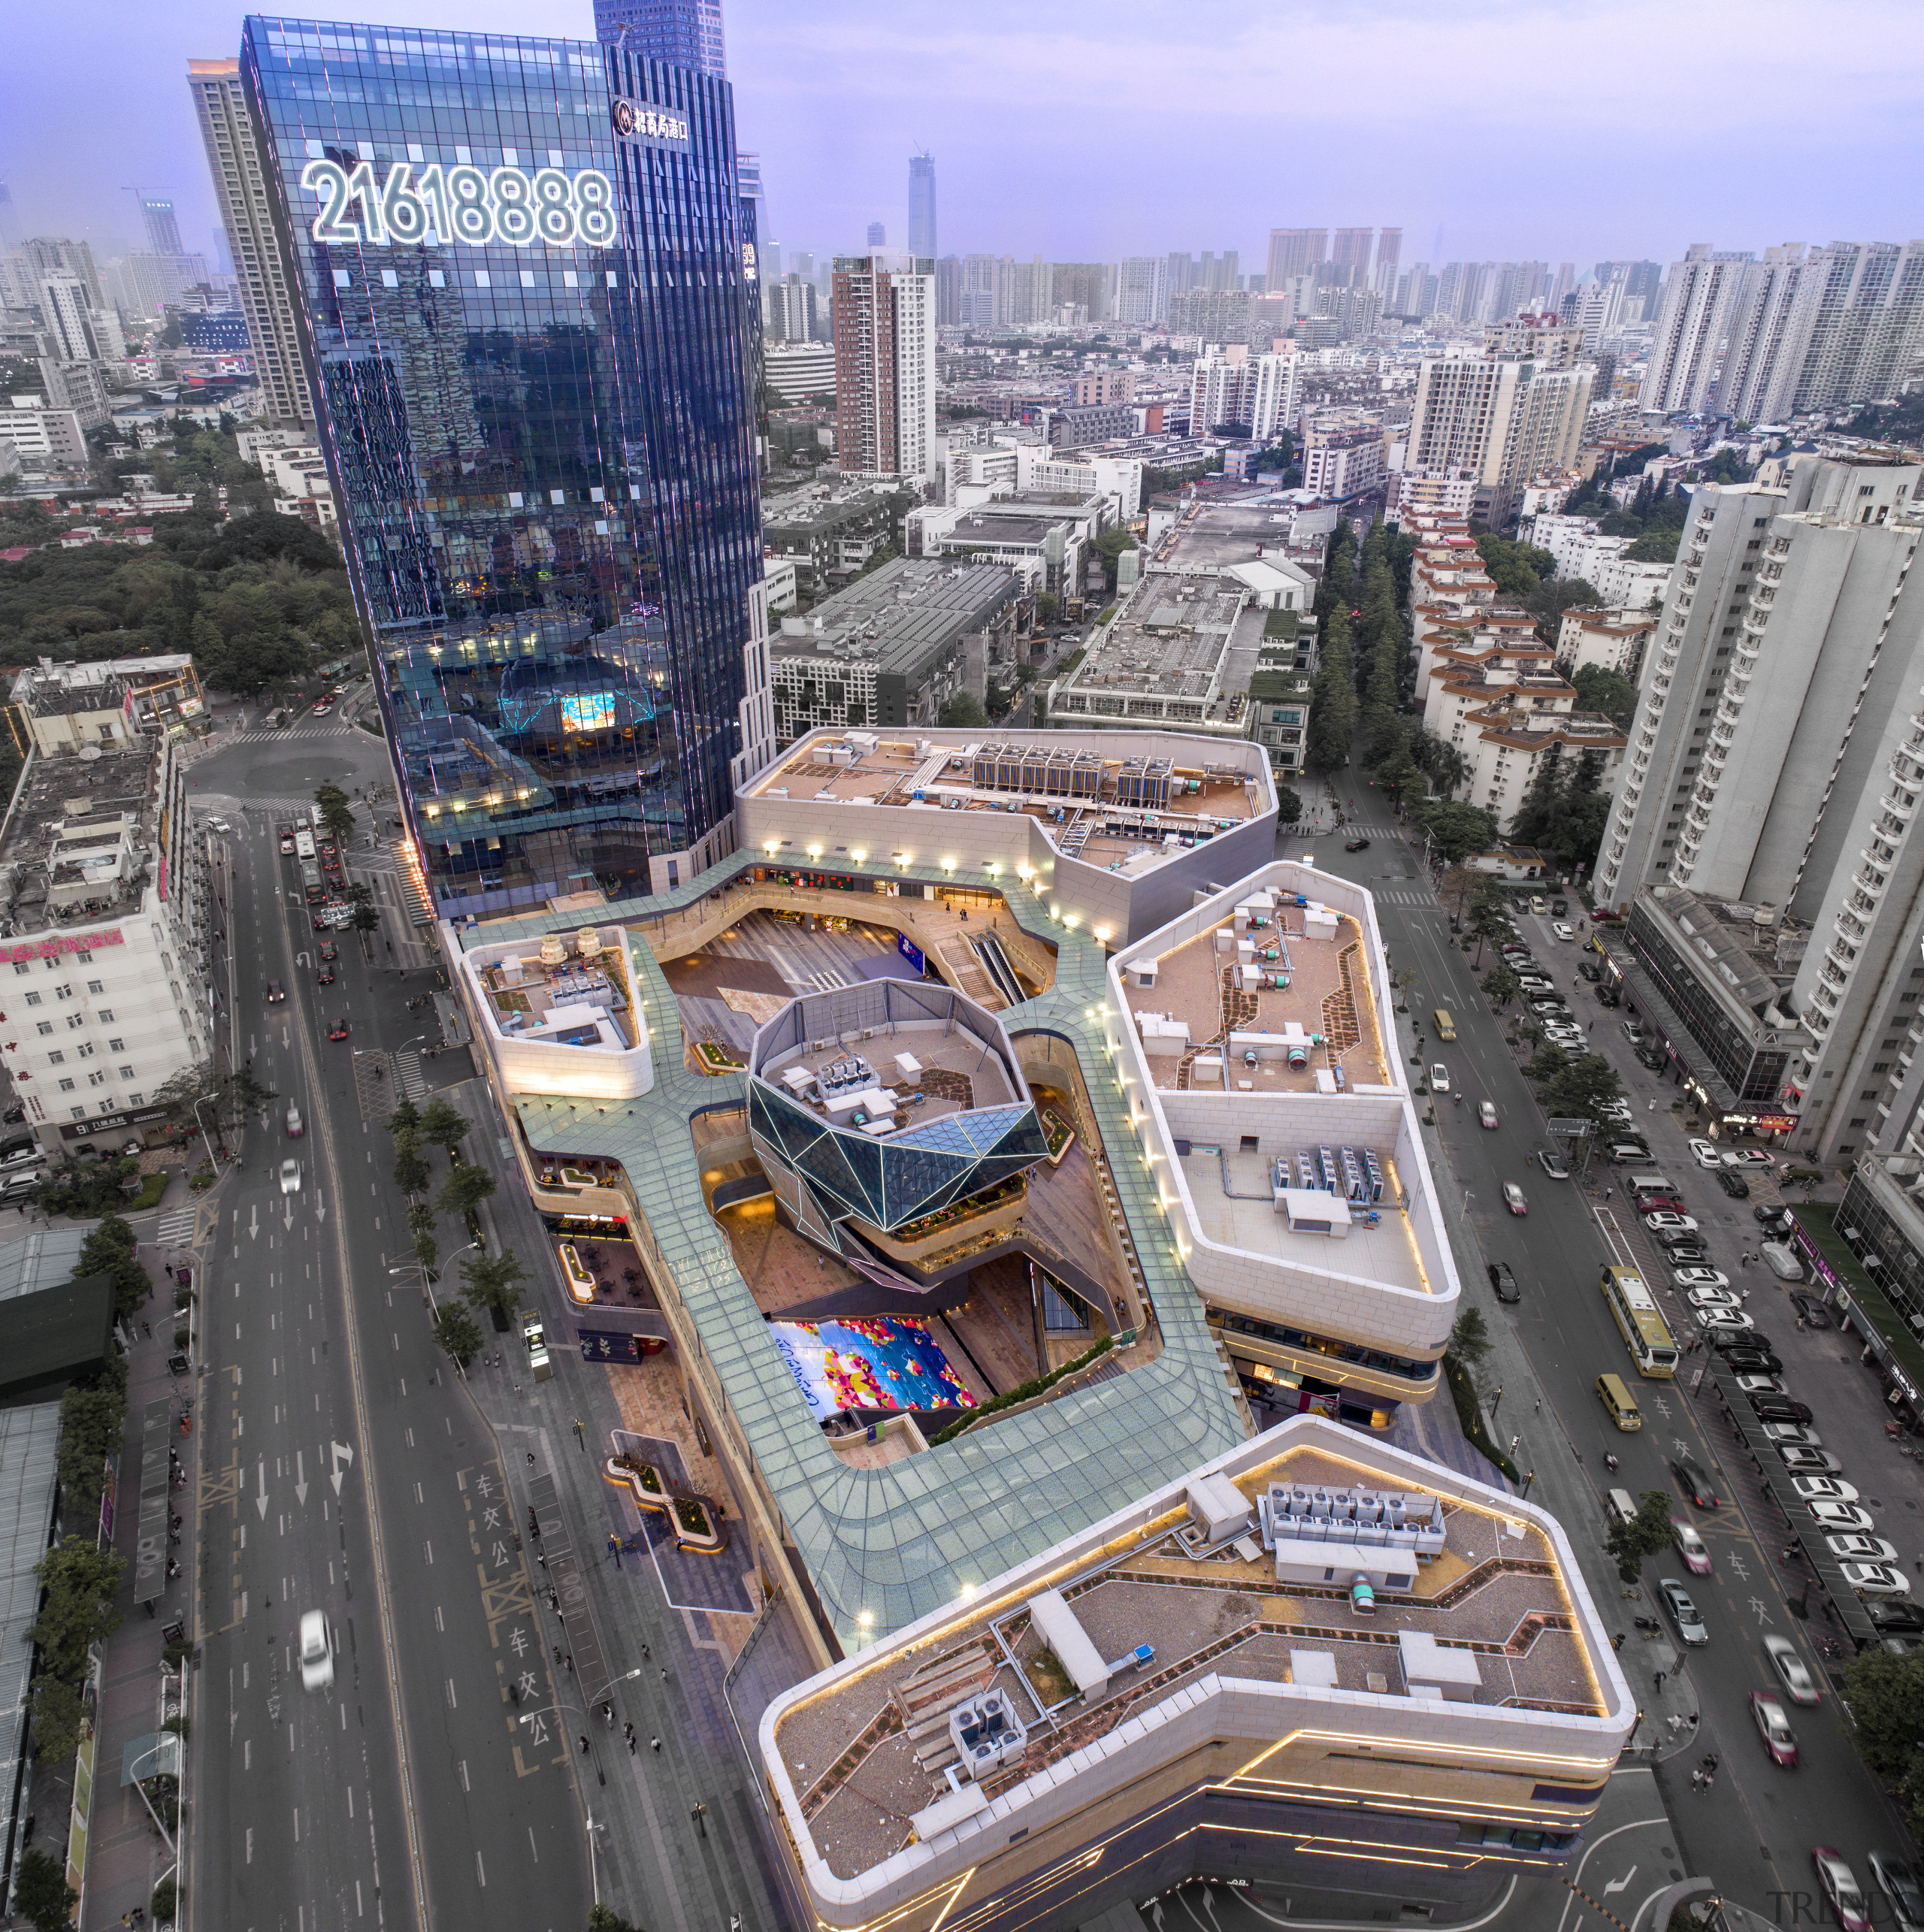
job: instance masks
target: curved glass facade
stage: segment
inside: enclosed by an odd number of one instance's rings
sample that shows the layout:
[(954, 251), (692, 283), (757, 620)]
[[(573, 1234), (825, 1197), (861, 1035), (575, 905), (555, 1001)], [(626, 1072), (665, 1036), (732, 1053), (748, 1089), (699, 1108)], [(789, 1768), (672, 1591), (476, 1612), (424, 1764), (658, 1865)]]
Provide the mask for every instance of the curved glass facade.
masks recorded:
[(374, 645), (382, 699), (428, 881), (442, 914), (489, 913), (598, 884), (611, 892), (661, 887), (649, 861), (696, 848), (731, 814), (752, 587), (761, 573), (751, 378), (756, 353), (753, 246), (737, 195), (731, 95), (727, 83), (590, 44), (254, 18), (246, 22), (241, 66), (287, 252), (350, 571)]

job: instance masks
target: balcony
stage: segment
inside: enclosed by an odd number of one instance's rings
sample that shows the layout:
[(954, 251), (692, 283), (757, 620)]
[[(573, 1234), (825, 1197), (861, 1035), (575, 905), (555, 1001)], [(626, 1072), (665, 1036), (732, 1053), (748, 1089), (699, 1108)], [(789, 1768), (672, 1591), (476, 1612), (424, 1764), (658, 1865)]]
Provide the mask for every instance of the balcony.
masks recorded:
[(1879, 803), (1890, 816), (1898, 820), (1901, 827), (1906, 824), (1916, 809), (1917, 795), (1910, 791), (1900, 791), (1880, 797)]

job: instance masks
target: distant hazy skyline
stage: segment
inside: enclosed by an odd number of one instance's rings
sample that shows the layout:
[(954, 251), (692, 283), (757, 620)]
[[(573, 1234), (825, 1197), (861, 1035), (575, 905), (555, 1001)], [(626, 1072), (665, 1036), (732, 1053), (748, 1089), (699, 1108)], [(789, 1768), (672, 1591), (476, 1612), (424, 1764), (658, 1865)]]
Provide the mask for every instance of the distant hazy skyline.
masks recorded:
[[(790, 248), (857, 249), (871, 219), (904, 236), (908, 157), (927, 148), (936, 160), (942, 252), (990, 251), (1065, 260), (1236, 249), (1244, 274), (1263, 271), (1270, 226), (1400, 225), (1402, 265), (1469, 259), (1675, 259), (1691, 240), (1754, 251), (1787, 240), (1907, 240), (1922, 231), (1913, 158), (1924, 56), (1914, 11), (1885, 0), (1529, 4), (1472, 0), (1449, 9), (1385, 0), (1268, 17), (1118, 0), (1100, 10), (982, 0), (960, 8), (862, 0), (723, 0), (741, 144), (761, 154), (771, 235)], [(211, 0), (76, 0), (20, 10), (0, 78), (0, 168), (19, 229), (144, 246), (130, 186), (174, 198), (186, 246), (210, 252), (216, 211), (185, 80), (186, 60), (234, 52), (241, 14)], [(591, 0), (534, 7), (498, 0), (359, 0), (285, 10), (301, 17), (592, 38)]]

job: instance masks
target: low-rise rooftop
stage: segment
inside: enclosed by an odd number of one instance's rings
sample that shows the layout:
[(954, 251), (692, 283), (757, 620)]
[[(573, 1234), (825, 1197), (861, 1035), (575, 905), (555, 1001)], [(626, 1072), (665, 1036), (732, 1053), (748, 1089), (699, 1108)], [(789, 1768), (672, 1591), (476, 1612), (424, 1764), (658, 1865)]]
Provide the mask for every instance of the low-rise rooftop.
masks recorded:
[(787, 618), (770, 641), (770, 654), (777, 658), (803, 656), (867, 662), (912, 681), (923, 676), (933, 660), (954, 647), (960, 636), (989, 624), (1023, 593), (1021, 579), (1002, 565), (944, 559), (901, 558), (890, 561), (818, 603), (806, 615)]
[(138, 904), (154, 866), (160, 747), (156, 739), (138, 736), (125, 748), (89, 745), (80, 754), (35, 757), (0, 833), (0, 913), (23, 931), (86, 919)]

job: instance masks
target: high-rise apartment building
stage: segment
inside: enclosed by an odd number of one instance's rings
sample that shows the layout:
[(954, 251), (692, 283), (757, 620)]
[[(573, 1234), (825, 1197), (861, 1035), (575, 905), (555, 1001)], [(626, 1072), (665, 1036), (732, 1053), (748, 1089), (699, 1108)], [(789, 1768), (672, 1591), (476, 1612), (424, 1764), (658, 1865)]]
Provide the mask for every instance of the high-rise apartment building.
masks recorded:
[(932, 258), (937, 256), (937, 212), (935, 165), (931, 155), (923, 153), (910, 157), (908, 201), (908, 251), (912, 256)]
[(1835, 407), (1883, 397), (1895, 392), (1924, 349), (1924, 240), (1902, 244), (1837, 243), (1817, 250), (1803, 263), (1774, 371), (1759, 398), (1761, 419), (1777, 422), (1798, 412)]
[(1723, 413), (1753, 422), (1768, 421), (1763, 407), (1776, 389), (1779, 373), (1788, 364), (1798, 308), (1798, 296), (1805, 276), (1805, 245), (1795, 243), (1768, 249), (1742, 280), (1730, 310), (1716, 393), (1718, 407)]
[(1387, 302), (1395, 295), (1398, 282), (1402, 229), (1386, 227), (1378, 231), (1372, 286)]
[(222, 225), (231, 256), (240, 305), (246, 321), (253, 365), (266, 418), (275, 427), (309, 428), (315, 419), (307, 372), (302, 364), (295, 303), (286, 261), (274, 228), (273, 201), (240, 80), (237, 59), (189, 61), (189, 78)]
[(446, 915), (534, 906), (587, 886), (653, 890), (692, 876), (731, 849), (734, 782), (773, 748), (759, 588), (762, 573), (751, 378), (756, 295), (745, 258), (728, 84), (611, 46), (253, 17), (244, 26), (240, 77), (283, 244), (351, 580), (367, 630), (407, 815), (437, 906)]
[(1408, 470), (1441, 474), (1452, 470), (1476, 479), (1478, 514), (1492, 526), (1505, 520), (1521, 488), (1535, 474), (1571, 467), (1581, 440), (1595, 373), (1582, 359), (1582, 331), (1534, 318), (1490, 326), (1481, 356), (1425, 359), (1420, 365), (1405, 464)]
[(866, 234), (867, 245), (871, 250), (886, 247), (886, 235), (885, 224), (879, 221), (873, 221), (868, 225)]
[(1369, 228), (1338, 228), (1333, 231), (1329, 262), (1331, 267), (1354, 270), (1354, 281), (1367, 282), (1371, 260), (1373, 230)]
[(635, 59), (652, 59), (679, 68), (718, 79), (725, 77), (725, 50), (720, 0), (594, 0), (594, 13), (597, 41), (622, 46)]
[(174, 205), (170, 198), (143, 196), (139, 202), (150, 251), (159, 257), (177, 256), (185, 252), (182, 245)]
[(1265, 287), (1272, 291), (1288, 278), (1302, 274), (1315, 274), (1321, 269), (1327, 253), (1328, 231), (1320, 228), (1272, 228), (1270, 235)]
[(43, 277), (38, 284), (36, 304), (42, 317), (42, 354), (58, 361), (114, 363), (124, 358), (125, 349), (118, 319), (111, 311), (93, 305), (87, 284), (75, 274), (54, 274)]
[(87, 287), (89, 305), (98, 309), (108, 305), (89, 243), (63, 237), (41, 236), (29, 238), (21, 245), (17, 258), (20, 283), (20, 293), (23, 305), (38, 300), (32, 292), (47, 277), (61, 274), (76, 277)]
[(1192, 371), (1190, 418), (1191, 436), (1199, 436), (1222, 426), (1238, 425), (1257, 440), (1270, 440), (1293, 425), (1296, 414), (1299, 358), (1293, 343), (1281, 351), (1253, 355), (1245, 344), (1228, 345), (1199, 358)]
[(1126, 325), (1148, 328), (1165, 319), (1167, 312), (1166, 264), (1161, 257), (1124, 258), (1117, 265), (1113, 319)]
[(835, 260), (833, 303), (836, 402), (836, 465), (844, 473), (915, 476), (931, 483), (936, 475), (935, 275), (929, 259), (876, 252)]
[(764, 334), (770, 341), (800, 343), (816, 341), (821, 337), (815, 286), (798, 274), (791, 273), (776, 280), (764, 282), (762, 288)]
[(1088, 322), (1093, 322), (1106, 319), (1109, 315), (1109, 273), (1107, 265), (1100, 263), (1057, 263), (1052, 265), (1051, 308), (1057, 310), (1066, 305), (1085, 309)]
[(1750, 252), (1717, 252), (1707, 243), (1691, 245), (1684, 260), (1671, 265), (1639, 398), (1645, 412), (1694, 413), (1702, 410), (1711, 398), (1718, 362), (1736, 300), (1754, 258)]

